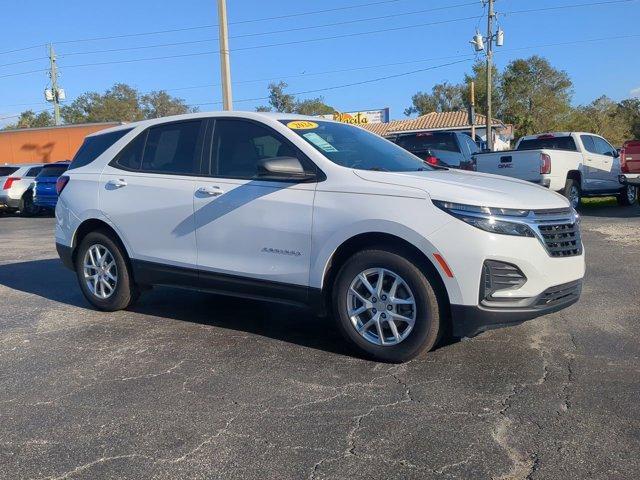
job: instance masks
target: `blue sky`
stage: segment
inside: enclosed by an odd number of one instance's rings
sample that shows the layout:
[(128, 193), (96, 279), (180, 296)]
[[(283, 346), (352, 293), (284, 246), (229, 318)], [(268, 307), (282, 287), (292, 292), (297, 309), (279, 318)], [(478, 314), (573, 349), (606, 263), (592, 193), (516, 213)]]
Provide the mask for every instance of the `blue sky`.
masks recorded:
[[(269, 80), (285, 79), (294, 93), (355, 83), (465, 60), (459, 63), (396, 78), (306, 95), (323, 95), (326, 102), (343, 111), (390, 106), (392, 118), (401, 118), (415, 91), (430, 90), (435, 82), (459, 82), (472, 65), (473, 53), (468, 42), (478, 26), (486, 30), (486, 20), (472, 18), (483, 14), (482, 1), (462, 0), (307, 0), (228, 0), (232, 73), (235, 100), (265, 97)], [(219, 83), (219, 56), (215, 53), (119, 64), (80, 66), (87, 64), (218, 51), (217, 28), (197, 28), (180, 32), (66, 43), (71, 40), (212, 25), (217, 23), (216, 0), (187, 0), (180, 2), (149, 0), (110, 0), (106, 2), (73, 0), (54, 3), (37, 0), (7, 2), (3, 7), (3, 27), (0, 31), (0, 52), (53, 42), (59, 55), (60, 81), (70, 99), (89, 90), (103, 91), (116, 82), (125, 82), (145, 91), (165, 89), (204, 110), (218, 110), (221, 97), (220, 86), (199, 86)], [(574, 104), (587, 103), (603, 93), (617, 100), (630, 97), (640, 86), (640, 64), (636, 61), (640, 36), (588, 42), (592, 39), (639, 34), (640, 1), (548, 11), (509, 14), (514, 11), (595, 2), (599, 0), (496, 0), (499, 23), (505, 32), (505, 47), (496, 51), (496, 63), (500, 69), (512, 59), (537, 54), (547, 57), (553, 65), (567, 71), (574, 82)], [(48, 68), (46, 49), (42, 46), (0, 55), (0, 117), (12, 116), (27, 108), (45, 109), (41, 95), (48, 81), (46, 72), (21, 73)], [(362, 7), (280, 19), (245, 22), (253, 20), (354, 5)], [(252, 110), (266, 100), (236, 102), (235, 109)], [(141, 47), (182, 42), (200, 42), (133, 50), (102, 52), (134, 47)], [(372, 18), (381, 19), (327, 26), (322, 25)], [(542, 45), (581, 41), (570, 45), (546, 47)], [(342, 35), (338, 38), (306, 42), (300, 41)], [(257, 48), (251, 47), (289, 42), (285, 45)], [(281, 33), (249, 36), (274, 30)]]

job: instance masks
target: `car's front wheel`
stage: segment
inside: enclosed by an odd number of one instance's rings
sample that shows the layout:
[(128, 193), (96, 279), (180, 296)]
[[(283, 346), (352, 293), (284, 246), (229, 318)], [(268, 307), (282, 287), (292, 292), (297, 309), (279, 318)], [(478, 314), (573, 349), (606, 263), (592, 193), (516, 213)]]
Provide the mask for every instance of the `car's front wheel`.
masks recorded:
[(126, 252), (112, 236), (103, 231), (95, 231), (86, 235), (79, 246), (75, 259), (76, 274), (82, 291), (86, 299), (97, 309), (107, 311), (114, 311), (124, 309), (136, 300), (138, 296), (138, 290), (135, 285), (126, 258)]
[(355, 254), (347, 260), (338, 273), (333, 288), (333, 305), (334, 315), (344, 336), (366, 354), (379, 361), (404, 362), (435, 346), (441, 333), (441, 311), (432, 281), (420, 268), (400, 254), (380, 249), (370, 249)]

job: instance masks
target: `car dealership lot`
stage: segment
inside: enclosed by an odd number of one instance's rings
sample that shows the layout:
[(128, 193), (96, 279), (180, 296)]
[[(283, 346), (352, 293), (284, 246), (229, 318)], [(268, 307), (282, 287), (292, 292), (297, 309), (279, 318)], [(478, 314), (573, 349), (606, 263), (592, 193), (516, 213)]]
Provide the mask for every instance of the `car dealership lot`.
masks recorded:
[(54, 253), (52, 218), (0, 217), (0, 478), (414, 478), (633, 478), (640, 469), (640, 337), (638, 293), (640, 289), (640, 211), (637, 207), (586, 209), (583, 224), (588, 269), (581, 301), (571, 308), (510, 329), (499, 330), (447, 346), (404, 365), (380, 364), (356, 358), (330, 324), (299, 309), (157, 287), (130, 310), (107, 314), (89, 309), (71, 272), (64, 268)]

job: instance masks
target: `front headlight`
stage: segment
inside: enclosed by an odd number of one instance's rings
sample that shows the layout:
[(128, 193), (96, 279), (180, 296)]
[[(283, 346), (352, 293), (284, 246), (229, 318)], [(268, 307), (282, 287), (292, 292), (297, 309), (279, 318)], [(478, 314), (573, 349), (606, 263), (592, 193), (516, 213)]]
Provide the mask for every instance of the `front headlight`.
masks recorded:
[(529, 210), (506, 209), (502, 208), (484, 207), (460, 204), (449, 202), (433, 200), (434, 205), (449, 214), (479, 229), (492, 233), (517, 236), (534, 237), (534, 233), (528, 225), (518, 222), (510, 222), (504, 218), (513, 217), (514, 219), (527, 217), (530, 213)]

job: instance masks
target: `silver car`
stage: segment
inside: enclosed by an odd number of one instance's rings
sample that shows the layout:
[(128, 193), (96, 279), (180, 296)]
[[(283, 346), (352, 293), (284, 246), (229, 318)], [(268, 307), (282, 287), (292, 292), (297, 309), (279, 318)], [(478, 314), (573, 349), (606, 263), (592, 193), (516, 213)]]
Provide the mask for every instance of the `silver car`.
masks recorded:
[(33, 203), (31, 187), (35, 177), (42, 168), (43, 164), (21, 164), (19, 165), (0, 165), (0, 211), (14, 212), (18, 209), (22, 215), (27, 216), (32, 215), (38, 211)]

